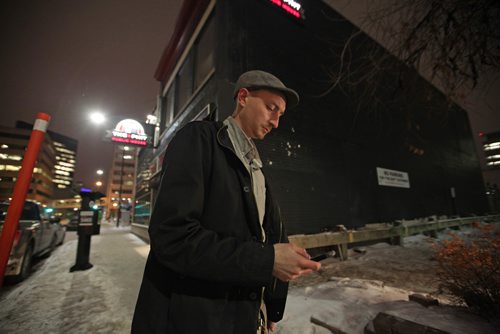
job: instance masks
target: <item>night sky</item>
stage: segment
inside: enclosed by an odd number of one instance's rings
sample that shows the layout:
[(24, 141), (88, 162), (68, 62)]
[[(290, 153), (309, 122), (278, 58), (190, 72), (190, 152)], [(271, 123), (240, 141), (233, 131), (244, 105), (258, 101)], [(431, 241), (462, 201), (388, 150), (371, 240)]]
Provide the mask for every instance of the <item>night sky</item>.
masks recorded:
[(44, 112), (53, 116), (49, 129), (79, 140), (75, 181), (81, 180), (87, 185), (92, 185), (97, 179), (95, 172), (99, 167), (106, 171), (110, 167), (113, 144), (101, 141), (105, 128), (97, 128), (89, 122), (88, 115), (95, 108), (110, 116), (124, 116), (144, 120), (154, 109), (160, 84), (153, 77), (162, 53), (170, 38), (182, 0), (152, 0), (143, 1), (131, 0), (89, 0), (81, 1), (51, 0), (37, 1), (15, 0), (3, 5), (0, 23), (2, 44), (0, 77), (1, 125), (13, 127), (17, 119), (33, 123), (37, 112)]

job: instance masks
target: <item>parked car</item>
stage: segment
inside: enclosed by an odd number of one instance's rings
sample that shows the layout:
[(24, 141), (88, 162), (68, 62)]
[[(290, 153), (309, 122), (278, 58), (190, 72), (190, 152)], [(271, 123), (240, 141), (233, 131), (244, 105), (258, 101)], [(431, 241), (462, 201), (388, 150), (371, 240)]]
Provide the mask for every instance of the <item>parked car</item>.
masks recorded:
[(56, 237), (56, 246), (62, 245), (64, 241), (66, 232), (66, 227), (62, 224), (61, 223), (61, 217), (51, 216), (49, 220), (51, 223), (55, 231)]
[[(12, 281), (16, 282), (24, 280), (30, 274), (33, 257), (46, 256), (50, 255), (56, 246), (63, 243), (65, 234), (65, 228), (60, 225), (58, 219), (50, 218), (36, 202), (26, 201), (19, 221), (5, 275)], [(0, 230), (2, 229), (10, 202), (0, 202)]]

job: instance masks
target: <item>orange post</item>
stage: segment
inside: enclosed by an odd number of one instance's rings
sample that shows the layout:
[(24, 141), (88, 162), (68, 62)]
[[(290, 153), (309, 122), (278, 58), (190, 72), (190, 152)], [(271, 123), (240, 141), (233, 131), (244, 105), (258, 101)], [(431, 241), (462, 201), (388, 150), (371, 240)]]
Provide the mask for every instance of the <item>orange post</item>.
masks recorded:
[(36, 162), (50, 119), (50, 115), (43, 113), (38, 113), (33, 128), (30, 138), (14, 188), (11, 202), (10, 203), (0, 239), (0, 287), (3, 285), (4, 277), (7, 264), (9, 259), (14, 238), (27, 194)]

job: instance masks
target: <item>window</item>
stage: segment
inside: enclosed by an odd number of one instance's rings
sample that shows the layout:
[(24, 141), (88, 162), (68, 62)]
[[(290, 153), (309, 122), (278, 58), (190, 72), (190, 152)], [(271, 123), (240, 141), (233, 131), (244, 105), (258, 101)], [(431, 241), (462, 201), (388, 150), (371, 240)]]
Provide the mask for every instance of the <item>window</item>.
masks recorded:
[(174, 117), (177, 116), (188, 100), (191, 96), (193, 92), (193, 69), (192, 52), (190, 52), (186, 58), (184, 62), (179, 71), (177, 78), (177, 100), (175, 104), (175, 113)]
[(206, 78), (210, 72), (215, 66), (215, 52), (216, 46), (215, 29), (215, 25), (214, 20), (209, 20), (207, 24), (201, 34), (196, 48), (195, 76), (195, 80), (194, 84), (195, 88), (198, 88)]
[(166, 94), (164, 98), (162, 107), (165, 112), (165, 120), (164, 124), (166, 129), (172, 123), (174, 116), (174, 110), (175, 94), (174, 96), (175, 90), (175, 84), (173, 83), (170, 87)]
[(135, 218), (134, 222), (139, 224), (148, 225), (149, 220), (151, 213), (151, 203), (145, 199), (140, 199), (136, 201), (135, 210)]

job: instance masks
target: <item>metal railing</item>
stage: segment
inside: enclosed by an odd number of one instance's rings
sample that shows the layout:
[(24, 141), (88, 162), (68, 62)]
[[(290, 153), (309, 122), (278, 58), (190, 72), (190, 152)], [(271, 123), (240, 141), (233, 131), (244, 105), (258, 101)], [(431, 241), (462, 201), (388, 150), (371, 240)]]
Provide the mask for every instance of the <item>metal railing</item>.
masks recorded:
[(342, 225), (338, 225), (338, 231), (304, 235), (305, 234), (289, 236), (290, 242), (307, 249), (323, 247), (336, 246), (341, 259), (347, 259), (347, 250), (349, 244), (382, 240), (389, 240), (391, 244), (397, 244), (402, 245), (402, 238), (422, 233), (429, 233), (434, 234), (438, 231), (448, 228), (458, 228), (480, 222), (500, 222), (500, 214), (495, 215), (479, 216), (449, 219), (439, 219), (435, 216), (423, 219), (407, 220), (402, 220), (391, 223), (369, 224), (355, 230), (348, 230)]

